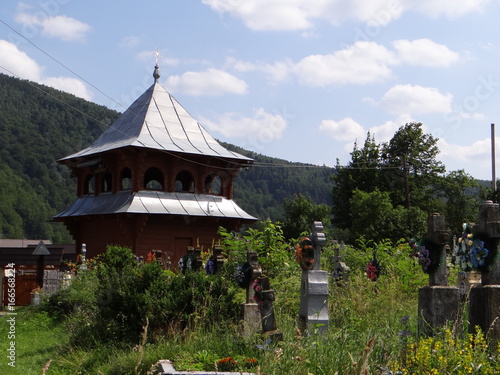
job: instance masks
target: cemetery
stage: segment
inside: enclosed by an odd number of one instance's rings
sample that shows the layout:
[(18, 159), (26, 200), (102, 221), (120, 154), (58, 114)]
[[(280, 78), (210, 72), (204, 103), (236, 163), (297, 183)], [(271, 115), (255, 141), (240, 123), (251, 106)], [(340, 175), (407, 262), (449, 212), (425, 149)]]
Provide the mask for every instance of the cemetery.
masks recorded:
[[(75, 251), (69, 255), (43, 242), (17, 253), (31, 267), (32, 305), (20, 309), (11, 288), (23, 275), (13, 262), (3, 263), (7, 297), (3, 312), (14, 324), (0, 327), (0, 336), (16, 338), (10, 346), (20, 374), (65, 374), (230, 374), (363, 375), (500, 373), (500, 207), (491, 200), (484, 200), (477, 208), (477, 223), (465, 223), (461, 237), (452, 234), (449, 223), (457, 218), (410, 207), (409, 186), (398, 189), (389, 175), (391, 192), (351, 190), (348, 209), (341, 204), (333, 215), (350, 223), (353, 239), (349, 244), (337, 239), (333, 224), (314, 218), (290, 237), (285, 237), (282, 223), (256, 219), (233, 201), (233, 183), (240, 170), (251, 167), (254, 160), (221, 146), (159, 83), (159, 65), (155, 65), (153, 85), (89, 146), (59, 160), (76, 178), (76, 200), (52, 219), (65, 225), (75, 240)], [(382, 214), (380, 226), (368, 205), (389, 199), (393, 191), (406, 191), (406, 195), (391, 212), (400, 215), (406, 203), (404, 225), (390, 227), (391, 221)], [(421, 134), (421, 124), (412, 123), (401, 129), (400, 137), (412, 132), (433, 146), (434, 138)], [(413, 238), (396, 230), (415, 229), (426, 221), (426, 228)], [(47, 282), (47, 264), (60, 276), (58, 285)], [(352, 180), (349, 169), (338, 169), (337, 181)], [(340, 182), (331, 193), (343, 197)], [(387, 153), (395, 153), (396, 145), (388, 144)], [(0, 361), (0, 374), (9, 364)], [(430, 183), (416, 179), (426, 189)], [(362, 177), (371, 186), (373, 179)]]

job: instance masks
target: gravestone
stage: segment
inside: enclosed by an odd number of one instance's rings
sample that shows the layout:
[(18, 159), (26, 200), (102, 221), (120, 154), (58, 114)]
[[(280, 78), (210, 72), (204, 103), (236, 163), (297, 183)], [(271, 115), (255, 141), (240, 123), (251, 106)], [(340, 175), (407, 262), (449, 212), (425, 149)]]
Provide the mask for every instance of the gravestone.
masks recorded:
[(445, 217), (435, 212), (433, 215), (429, 217), (427, 222), (428, 228), (424, 251), (428, 251), (429, 265), (429, 286), (424, 287), (419, 289), (418, 302), (418, 322), (419, 332), (425, 335), (432, 336), (437, 328), (444, 326), (449, 322), (454, 321), (458, 318), (460, 303), (460, 290), (455, 286), (448, 286), (447, 281), (446, 246), (450, 238), (450, 232), (446, 227)]
[[(484, 333), (488, 333), (494, 344), (500, 340), (500, 265), (498, 248), (500, 241), (500, 213), (499, 204), (491, 201), (486, 201), (479, 206), (479, 223), (474, 229), (474, 243), (471, 250), (471, 260), (474, 256), (475, 267), (481, 272), (481, 285), (471, 288), (470, 293), (469, 319), (470, 323), (469, 330), (472, 334), (478, 325)], [(482, 249), (482, 253), (476, 251)]]
[(341, 286), (345, 285), (348, 281), (350, 269), (343, 261), (343, 259), (340, 255), (340, 250), (345, 248), (344, 242), (342, 244), (335, 248), (334, 252), (333, 261), (333, 273), (332, 278), (336, 285)]
[(329, 320), (328, 313), (328, 272), (321, 270), (321, 252), (326, 240), (323, 230), (323, 226), (321, 222), (315, 221), (312, 226), (312, 232), (310, 236), (302, 239), (300, 246), (297, 250), (298, 260), (302, 268), (299, 319), (299, 328), (302, 332), (309, 331), (316, 328), (321, 332), (327, 332)]
[(283, 337), (282, 333), (277, 329), (273, 305), (275, 298), (274, 290), (271, 289), (269, 278), (265, 275), (261, 275), (254, 280), (253, 285), (254, 293), (254, 298), (257, 302), (259, 309), (261, 319), (262, 333), (274, 342), (281, 341)]
[(83, 271), (87, 270), (86, 255), (87, 251), (86, 248), (86, 244), (84, 243), (82, 243), (81, 256), (81, 261), (80, 270)]
[(220, 273), (221, 271), (225, 260), (223, 255), (222, 252), (222, 246), (218, 242), (213, 248), (213, 255), (215, 259), (216, 265), (216, 274)]
[(258, 304), (255, 299), (255, 293), (252, 282), (262, 275), (262, 269), (258, 262), (258, 254), (254, 251), (247, 251), (247, 262), (250, 266), (250, 270), (249, 281), (246, 287), (246, 301), (243, 305), (244, 325), (244, 333), (250, 335), (255, 334), (261, 327), (261, 317)]

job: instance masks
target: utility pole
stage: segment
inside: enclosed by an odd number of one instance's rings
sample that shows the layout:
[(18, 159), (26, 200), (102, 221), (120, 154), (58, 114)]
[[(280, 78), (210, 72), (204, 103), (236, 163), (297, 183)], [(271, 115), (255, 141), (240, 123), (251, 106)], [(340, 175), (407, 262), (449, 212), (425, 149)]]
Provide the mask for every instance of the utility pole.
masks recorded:
[(492, 186), (493, 192), (496, 192), (497, 188), (496, 176), (495, 157), (495, 124), (491, 122), (491, 138), (492, 166)]
[(408, 169), (407, 160), (407, 156), (403, 154), (403, 164), (404, 182), (405, 198), (406, 208), (410, 208), (410, 201), (409, 184)]

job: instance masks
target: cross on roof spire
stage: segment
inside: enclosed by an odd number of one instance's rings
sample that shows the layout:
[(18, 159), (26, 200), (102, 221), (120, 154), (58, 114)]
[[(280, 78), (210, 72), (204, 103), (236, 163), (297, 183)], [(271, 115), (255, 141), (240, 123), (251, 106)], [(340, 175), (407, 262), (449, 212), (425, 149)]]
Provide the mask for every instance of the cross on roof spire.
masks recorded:
[(155, 69), (153, 75), (155, 82), (157, 82), (160, 76), (159, 68), (158, 63), (160, 55), (161, 56), (159, 51), (157, 47), (153, 53), (153, 54), (155, 57)]

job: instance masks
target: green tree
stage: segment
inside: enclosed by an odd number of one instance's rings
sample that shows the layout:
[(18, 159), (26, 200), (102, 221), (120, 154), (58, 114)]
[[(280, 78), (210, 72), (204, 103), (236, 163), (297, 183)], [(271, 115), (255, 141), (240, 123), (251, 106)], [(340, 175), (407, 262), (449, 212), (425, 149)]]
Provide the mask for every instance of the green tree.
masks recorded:
[(402, 206), (393, 207), (390, 197), (389, 192), (382, 192), (376, 189), (372, 192), (366, 192), (356, 189), (353, 193), (351, 200), (352, 219), (351, 234), (354, 240), (364, 238), (378, 242), (388, 239), (395, 243), (401, 239), (409, 239), (413, 237), (422, 235), (425, 231), (425, 221), (426, 213), (421, 210), (417, 207), (412, 207), (408, 210)]
[(359, 149), (356, 141), (351, 155), (351, 160), (347, 166), (342, 167), (337, 160), (337, 173), (332, 176), (333, 185), (332, 192), (332, 203), (333, 223), (340, 228), (345, 229), (349, 228), (352, 224), (352, 220), (350, 201), (353, 195), (353, 191), (356, 189), (367, 192), (371, 192), (378, 188), (382, 190), (383, 182), (381, 173), (380, 146), (375, 143), (374, 137), (368, 132), (363, 148)]
[(450, 172), (439, 180), (438, 185), (439, 194), (442, 199), (442, 205), (439, 209), (439, 212), (445, 215), (448, 226), (455, 233), (461, 233), (462, 229), (462, 224), (466, 222), (476, 222), (478, 213), (478, 206), (481, 201), (479, 192), (481, 191), (478, 181), (462, 170)]
[(285, 212), (285, 216), (282, 227), (285, 238), (290, 239), (296, 238), (306, 231), (310, 230), (311, 226), (314, 221), (321, 221), (325, 227), (330, 222), (329, 218), (331, 209), (327, 204), (315, 204), (312, 198), (300, 194), (296, 194), (293, 199), (285, 199), (283, 206)]
[(411, 206), (416, 206), (427, 211), (432, 211), (435, 204), (435, 186), (440, 175), (446, 171), (444, 165), (436, 159), (439, 152), (437, 145), (438, 139), (429, 134), (424, 134), (421, 123), (411, 122), (399, 128), (390, 141), (382, 146), (382, 157), (384, 165), (386, 180), (390, 182), (392, 205), (404, 205), (407, 209)]

